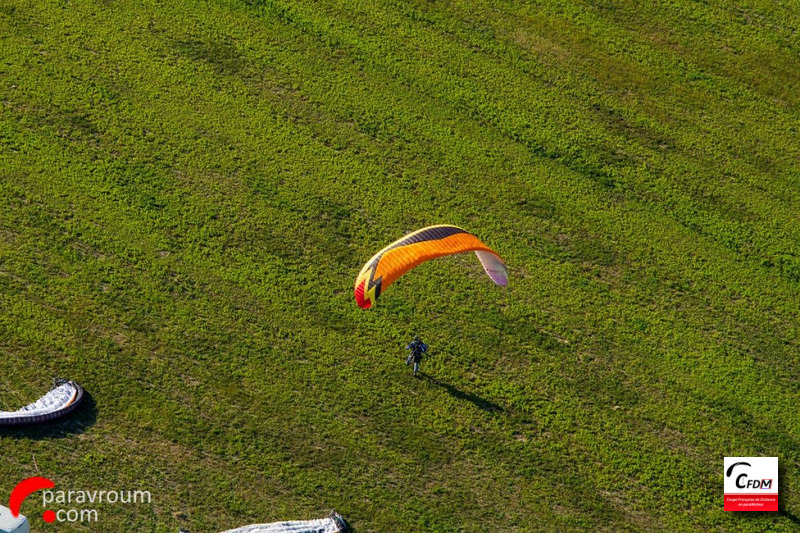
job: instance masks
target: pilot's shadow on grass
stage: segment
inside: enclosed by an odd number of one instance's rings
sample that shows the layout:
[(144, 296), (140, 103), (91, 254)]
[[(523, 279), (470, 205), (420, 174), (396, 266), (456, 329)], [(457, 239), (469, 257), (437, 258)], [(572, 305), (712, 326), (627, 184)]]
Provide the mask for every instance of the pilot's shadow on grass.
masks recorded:
[(456, 387), (439, 380), (420, 371), (419, 376), (431, 383), (443, 389), (456, 399), (468, 401), (484, 411), (491, 412), (504, 412), (503, 408), (497, 404), (481, 397), (461, 390)]
[(40, 424), (0, 428), (0, 440), (8, 438), (39, 440), (58, 438), (64, 438), (83, 433), (96, 423), (97, 413), (97, 406), (91, 394), (84, 390), (84, 395), (80, 404), (75, 410), (61, 418)]

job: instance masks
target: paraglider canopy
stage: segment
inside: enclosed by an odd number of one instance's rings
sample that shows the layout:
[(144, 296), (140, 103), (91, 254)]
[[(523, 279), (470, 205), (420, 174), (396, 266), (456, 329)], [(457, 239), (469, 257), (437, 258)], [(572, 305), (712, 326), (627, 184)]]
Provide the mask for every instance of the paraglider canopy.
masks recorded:
[(355, 300), (362, 309), (369, 309), (386, 288), (405, 273), (426, 261), (444, 256), (474, 251), (487, 274), (497, 285), (506, 286), (508, 281), (506, 265), (497, 253), (475, 236), (463, 229), (449, 225), (439, 225), (423, 228), (411, 233), (392, 243), (373, 256), (364, 266), (356, 279), (354, 290)]
[(338, 512), (332, 511), (328, 518), (313, 520), (280, 522), (265, 524), (261, 524), (246, 526), (224, 532), (222, 533), (308, 533), (312, 532), (319, 533), (351, 533), (352, 529), (345, 519)]
[(0, 427), (42, 423), (62, 417), (75, 409), (82, 400), (84, 393), (83, 389), (75, 382), (61, 379), (55, 379), (53, 388), (43, 396), (34, 402), (16, 411), (0, 411)]
[(24, 515), (20, 514), (18, 516), (14, 517), (10, 509), (4, 506), (0, 505), (0, 533), (30, 533), (29, 523), (27, 519)]

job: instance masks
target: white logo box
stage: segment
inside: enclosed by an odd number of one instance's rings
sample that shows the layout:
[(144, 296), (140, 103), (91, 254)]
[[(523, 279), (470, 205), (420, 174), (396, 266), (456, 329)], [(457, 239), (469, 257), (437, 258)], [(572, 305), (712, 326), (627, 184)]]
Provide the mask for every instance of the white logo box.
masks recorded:
[(778, 511), (778, 492), (779, 486), (778, 457), (724, 457), (724, 510), (729, 511)]

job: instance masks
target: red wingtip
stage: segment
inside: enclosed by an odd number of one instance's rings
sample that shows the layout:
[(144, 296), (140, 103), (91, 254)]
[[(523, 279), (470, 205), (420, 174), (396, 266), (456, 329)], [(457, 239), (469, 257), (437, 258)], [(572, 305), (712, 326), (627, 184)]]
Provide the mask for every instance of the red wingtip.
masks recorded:
[(366, 281), (362, 281), (354, 290), (354, 294), (357, 304), (363, 309), (369, 309), (373, 303), (368, 299), (364, 299), (364, 287)]

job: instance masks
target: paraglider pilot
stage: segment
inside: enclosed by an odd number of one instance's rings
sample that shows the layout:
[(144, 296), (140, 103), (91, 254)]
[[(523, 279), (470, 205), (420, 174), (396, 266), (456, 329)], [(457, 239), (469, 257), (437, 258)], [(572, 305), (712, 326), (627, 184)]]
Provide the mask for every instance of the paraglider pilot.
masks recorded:
[(426, 353), (428, 348), (426, 344), (422, 342), (419, 336), (415, 335), (413, 341), (405, 348), (411, 350), (411, 352), (406, 361), (406, 365), (413, 363), (414, 376), (416, 376), (418, 372), (420, 363), (424, 353)]

